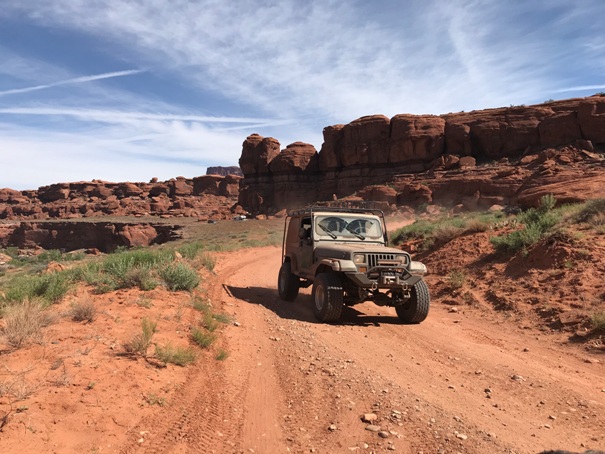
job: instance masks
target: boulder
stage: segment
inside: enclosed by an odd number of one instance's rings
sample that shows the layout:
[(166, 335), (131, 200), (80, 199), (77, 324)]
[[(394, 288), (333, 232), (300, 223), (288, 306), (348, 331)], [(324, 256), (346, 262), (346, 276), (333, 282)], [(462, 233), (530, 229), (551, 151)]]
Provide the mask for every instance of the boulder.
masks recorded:
[(397, 164), (404, 163), (411, 161), (420, 161), (427, 162), (431, 161), (443, 153), (445, 144), (445, 121), (442, 117), (426, 115), (421, 116), (413, 115), (396, 115), (390, 120), (391, 130), (389, 149), (389, 162)]

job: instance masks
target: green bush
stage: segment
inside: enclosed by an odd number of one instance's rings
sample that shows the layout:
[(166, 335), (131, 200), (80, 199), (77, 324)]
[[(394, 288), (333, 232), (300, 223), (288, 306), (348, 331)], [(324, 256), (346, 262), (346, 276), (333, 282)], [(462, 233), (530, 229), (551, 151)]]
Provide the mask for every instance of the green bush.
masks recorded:
[(524, 229), (515, 231), (503, 236), (489, 238), (496, 251), (500, 253), (514, 253), (532, 246), (542, 239), (545, 235), (548, 232), (561, 221), (561, 213), (554, 209), (556, 201), (552, 195), (547, 195), (541, 198), (539, 207), (529, 209), (517, 216), (518, 221), (524, 225)]
[(174, 347), (170, 344), (163, 346), (156, 345), (155, 355), (157, 359), (164, 363), (171, 363), (180, 366), (184, 366), (191, 363), (195, 360), (195, 352), (189, 348), (178, 347)]
[(203, 348), (209, 348), (216, 339), (216, 334), (209, 332), (196, 328), (194, 328), (191, 333), (191, 337), (194, 342), (198, 345)]
[(595, 199), (585, 203), (583, 207), (577, 214), (575, 218), (576, 222), (586, 222), (591, 224), (600, 226), (605, 224), (605, 199)]
[(205, 245), (200, 241), (193, 241), (195, 242), (186, 243), (180, 246), (176, 249), (181, 255), (184, 258), (191, 260), (195, 259), (199, 253), (205, 250)]
[(3, 299), (10, 303), (22, 303), (26, 300), (30, 299), (41, 299), (46, 303), (51, 304), (59, 302), (71, 288), (73, 284), (72, 273), (65, 271), (39, 275), (29, 275), (19, 276), (13, 279), (6, 284), (6, 290)]
[(191, 291), (200, 284), (200, 278), (195, 269), (185, 263), (179, 262), (181, 263), (172, 264), (165, 267), (160, 271), (160, 276), (170, 290), (174, 291), (184, 290)]

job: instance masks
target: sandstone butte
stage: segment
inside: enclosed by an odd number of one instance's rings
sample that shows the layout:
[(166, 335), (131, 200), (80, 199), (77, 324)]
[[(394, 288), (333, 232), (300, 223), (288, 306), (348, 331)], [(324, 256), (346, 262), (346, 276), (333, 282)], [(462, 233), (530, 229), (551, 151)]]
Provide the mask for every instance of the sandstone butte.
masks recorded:
[(461, 210), (484, 209), (496, 205), (533, 206), (543, 194), (552, 193), (560, 202), (572, 202), (605, 196), (605, 95), (596, 95), (591, 97), (549, 102), (544, 104), (435, 115), (395, 115), (392, 119), (382, 115), (365, 116), (345, 125), (327, 126), (323, 131), (324, 142), (319, 152), (310, 144), (295, 142), (282, 150), (277, 139), (252, 134), (244, 141), (239, 164), (243, 177), (236, 175), (237, 167), (212, 168), (218, 175), (206, 175), (190, 179), (179, 177), (166, 182), (132, 183), (112, 183), (96, 180), (88, 182), (60, 183), (24, 191), (0, 188), (0, 220), (33, 220), (83, 218), (102, 216), (131, 216), (190, 217), (224, 219), (235, 213), (269, 214), (323, 200), (341, 199), (378, 201), (383, 208), (404, 210), (432, 204), (443, 205)]
[(605, 94), (590, 97), (549, 102), (532, 106), (521, 106), (439, 115), (397, 115), (391, 118), (381, 115), (365, 116), (345, 125), (328, 126), (323, 131), (324, 142), (319, 152), (310, 144), (296, 142), (281, 150), (278, 140), (253, 134), (245, 140), (239, 164), (244, 176), (240, 183), (239, 205), (253, 213), (276, 213), (284, 209), (335, 198), (349, 200), (375, 200), (385, 209), (416, 208), (420, 205), (438, 204), (462, 210), (484, 209), (497, 205), (535, 206), (544, 194), (552, 194), (561, 202), (575, 202), (605, 196), (604, 152), (605, 148)]

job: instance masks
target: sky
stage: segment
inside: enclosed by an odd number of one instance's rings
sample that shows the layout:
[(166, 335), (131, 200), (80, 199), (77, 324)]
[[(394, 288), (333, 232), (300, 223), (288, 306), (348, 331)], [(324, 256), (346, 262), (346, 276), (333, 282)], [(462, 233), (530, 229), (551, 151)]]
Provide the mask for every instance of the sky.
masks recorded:
[(165, 180), (179, 176), (190, 178), (205, 174), (207, 166), (237, 166), (245, 138), (252, 133), (278, 138), (283, 149), (292, 142), (303, 141), (321, 149), (324, 126), (348, 123), (364, 115), (440, 114), (587, 96), (605, 91), (605, 1), (597, 0), (280, 0), (3, 0), (0, 10), (0, 188), (31, 189), (58, 182), (101, 180), (112, 181), (148, 181), (154, 177)]

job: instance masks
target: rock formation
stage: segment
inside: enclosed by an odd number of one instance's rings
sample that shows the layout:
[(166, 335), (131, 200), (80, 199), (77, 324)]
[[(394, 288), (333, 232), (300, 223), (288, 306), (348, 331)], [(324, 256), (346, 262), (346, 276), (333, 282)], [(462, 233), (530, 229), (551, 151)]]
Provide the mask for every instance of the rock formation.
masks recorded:
[(597, 95), (591, 97), (550, 102), (529, 107), (521, 106), (442, 115), (397, 115), (390, 119), (382, 115), (366, 116), (347, 124), (326, 127), (323, 132), (324, 142), (318, 153), (312, 145), (297, 142), (280, 151), (279, 141), (253, 134), (244, 141), (240, 164), (244, 177), (240, 184), (239, 204), (252, 212), (274, 213), (285, 208), (293, 208), (317, 201), (354, 196), (368, 200), (375, 200), (394, 205), (414, 205), (432, 203), (463, 205), (469, 209), (492, 204), (517, 204), (528, 206), (536, 203), (543, 194), (552, 193), (560, 199), (568, 201), (605, 196), (603, 156), (601, 152), (605, 147), (605, 96)]
[(213, 175), (226, 176), (228, 175), (243, 176), (241, 169), (237, 166), (230, 166), (226, 167), (220, 166), (216, 166), (212, 167), (208, 167), (205, 175)]
[(60, 249), (68, 251), (91, 248), (98, 249), (103, 252), (111, 252), (120, 247), (137, 247), (163, 243), (180, 238), (180, 227), (176, 225), (144, 223), (96, 222), (67, 222), (23, 222), (11, 224), (0, 224), (0, 247), (4, 248), (12, 246), (22, 248), (41, 247), (45, 249)]
[(231, 208), (237, 201), (240, 177), (235, 175), (209, 175), (188, 179), (180, 177), (159, 183), (156, 179), (149, 183), (133, 183), (129, 182), (113, 183), (97, 180), (86, 182), (58, 183), (28, 191), (18, 191), (10, 189), (0, 189), (0, 219), (13, 220), (39, 220), (57, 218), (63, 219), (84, 218), (110, 215), (115, 216), (205, 217), (224, 218), (231, 218)]

